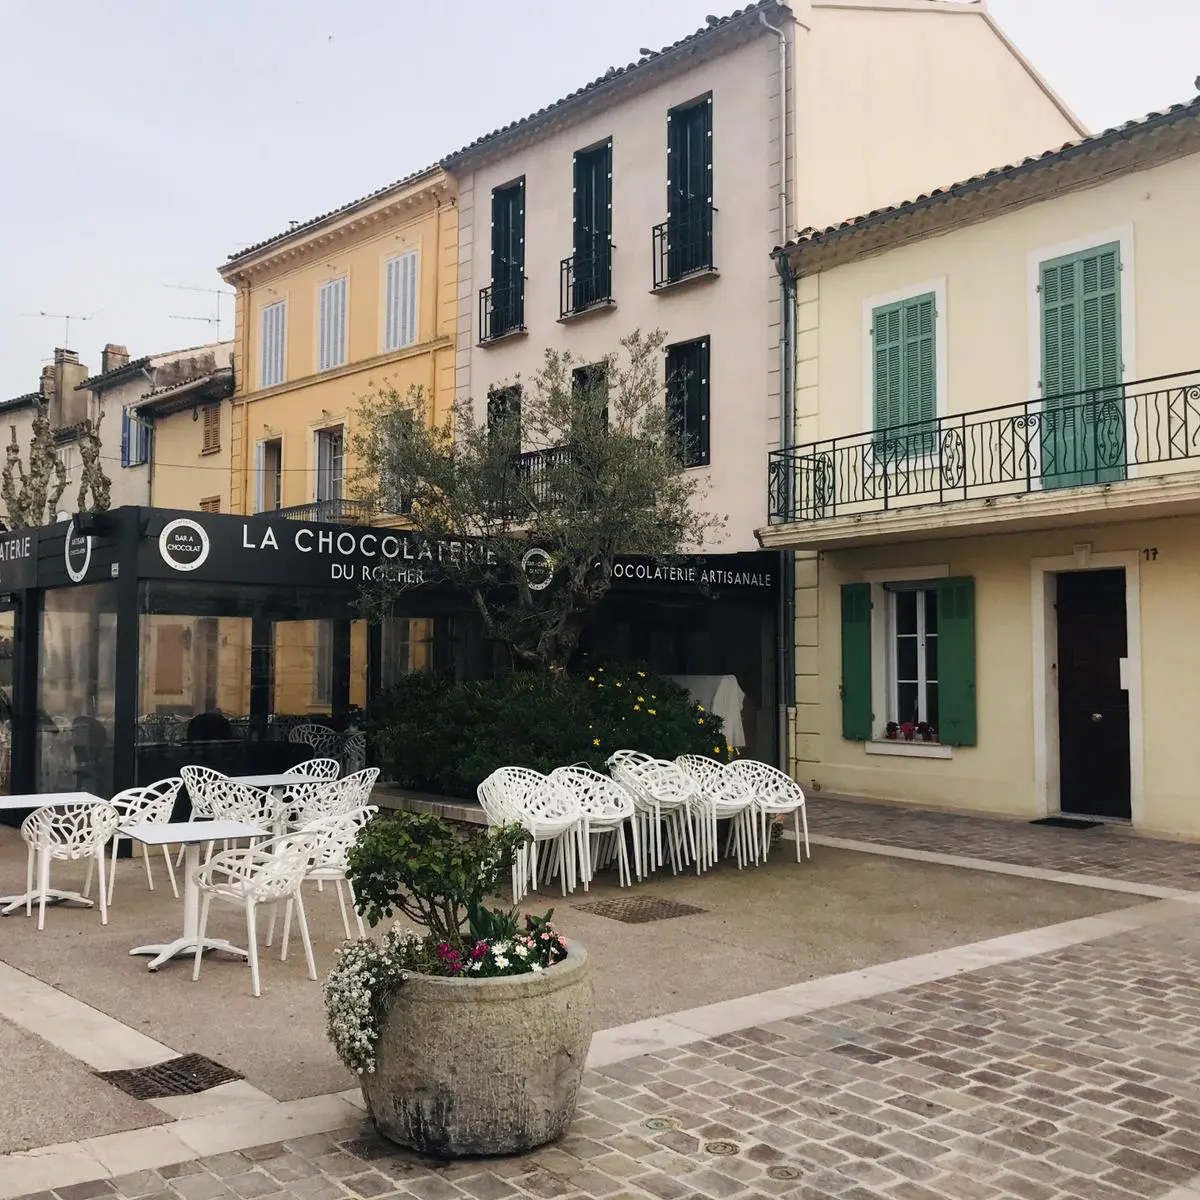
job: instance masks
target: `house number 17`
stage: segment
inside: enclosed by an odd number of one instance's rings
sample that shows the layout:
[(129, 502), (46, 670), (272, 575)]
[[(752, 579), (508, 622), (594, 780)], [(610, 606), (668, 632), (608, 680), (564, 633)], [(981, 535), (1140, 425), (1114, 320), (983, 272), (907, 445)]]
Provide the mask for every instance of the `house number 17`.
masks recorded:
[(1147, 561), (1153, 561), (1157, 559), (1159, 552), (1157, 547), (1150, 547), (1142, 550), (1143, 558)]

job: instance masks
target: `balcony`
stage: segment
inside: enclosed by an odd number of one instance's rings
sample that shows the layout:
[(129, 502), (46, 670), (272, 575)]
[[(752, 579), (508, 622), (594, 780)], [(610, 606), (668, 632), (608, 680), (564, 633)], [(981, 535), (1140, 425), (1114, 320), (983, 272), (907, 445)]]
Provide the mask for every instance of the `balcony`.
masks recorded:
[(606, 238), (592, 247), (560, 261), (560, 321), (601, 308), (611, 307), (614, 303), (612, 292), (612, 246)]
[(1200, 511), (1200, 372), (1189, 372), (933, 419), (928, 421), (824, 440), (769, 455), (769, 522), (791, 527), (787, 534), (763, 531), (764, 545), (852, 545), (875, 539), (927, 536), (933, 528), (950, 535), (1034, 527), (1031, 518), (1044, 527)]
[[(337, 498), (318, 500), (305, 504), (285, 507), (274, 510), (274, 514), (291, 520), (353, 525), (361, 525), (370, 524), (375, 514), (370, 505), (362, 501)], [(269, 516), (273, 514), (269, 511), (258, 515)]]
[(479, 291), (479, 313), (480, 345), (485, 345), (507, 336), (525, 332), (524, 315), (524, 275), (519, 275), (505, 282), (496, 281)]
[(690, 204), (682, 211), (652, 228), (653, 291), (658, 292), (695, 279), (716, 275), (713, 248), (714, 215), (717, 210), (710, 204)]

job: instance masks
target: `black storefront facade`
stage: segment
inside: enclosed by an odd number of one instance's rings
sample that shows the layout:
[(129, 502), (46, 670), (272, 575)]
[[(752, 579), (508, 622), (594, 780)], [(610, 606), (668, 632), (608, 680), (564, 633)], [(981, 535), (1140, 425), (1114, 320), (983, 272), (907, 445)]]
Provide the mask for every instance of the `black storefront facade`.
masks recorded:
[[(468, 679), (489, 673), (494, 659), (464, 594), (437, 578), (439, 558), (482, 551), (458, 542), (429, 543), (406, 531), (299, 521), (268, 515), (245, 517), (131, 507), (34, 530), (0, 535), (0, 691), (4, 696), (4, 787), (11, 792), (91, 791), (101, 794), (171, 775), (186, 763), (208, 764), (229, 773), (281, 770), (307, 755), (287, 737), (296, 722), (352, 723), (374, 694), (400, 672), (433, 667)], [(745, 697), (742, 713), (747, 753), (775, 762), (777, 746), (777, 608), (780, 598), (778, 554), (757, 552), (691, 558), (669, 565), (624, 558), (615, 565), (613, 586), (580, 650), (597, 658), (637, 660), (682, 680), (733, 676)], [(364, 585), (382, 574), (405, 581), (389, 622), (367, 622), (358, 608)]]

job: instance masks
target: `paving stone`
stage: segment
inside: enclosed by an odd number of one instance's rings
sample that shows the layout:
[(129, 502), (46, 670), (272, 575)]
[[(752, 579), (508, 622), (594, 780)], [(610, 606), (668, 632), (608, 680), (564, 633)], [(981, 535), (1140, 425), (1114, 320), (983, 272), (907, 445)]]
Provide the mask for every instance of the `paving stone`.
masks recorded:
[(62, 1200), (88, 1200), (113, 1194), (116, 1190), (114, 1184), (107, 1180), (96, 1180), (62, 1187), (55, 1189), (57, 1196)]

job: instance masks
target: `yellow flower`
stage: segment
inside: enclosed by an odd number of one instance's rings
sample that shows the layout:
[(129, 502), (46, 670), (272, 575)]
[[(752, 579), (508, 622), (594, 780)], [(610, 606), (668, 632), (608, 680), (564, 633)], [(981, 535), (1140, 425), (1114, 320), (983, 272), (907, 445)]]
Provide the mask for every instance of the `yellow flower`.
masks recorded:
[(592, 744), (596, 747), (599, 747), (601, 743), (599, 738), (593, 738)]
[(646, 677), (645, 672), (641, 671), (638, 671), (636, 675), (640, 678), (644, 678)]
[(731, 745), (726, 745), (726, 752), (731, 755), (735, 752), (735, 748)]
[(719, 755), (721, 752), (720, 746), (714, 746), (713, 749), (714, 753)]
[(616, 681), (614, 685), (614, 686), (618, 688), (622, 687), (622, 683), (620, 681)]
[(698, 725), (702, 726), (705, 725), (705, 720), (702, 718), (698, 718)]
[(697, 710), (702, 713), (705, 712), (704, 706), (702, 705), (697, 704)]
[(590, 682), (595, 682), (595, 676), (593, 675), (589, 675), (588, 680)]
[(652, 709), (646, 709), (650, 716), (651, 715), (656, 715), (656, 710), (651, 708)]
[(635, 703), (633, 707), (635, 711), (639, 711), (641, 706), (640, 705)]
[(640, 695), (637, 698), (639, 702), (644, 702), (644, 697)]
[(604, 668), (602, 667), (598, 667), (600, 668), (597, 668), (598, 673), (604, 673)]

